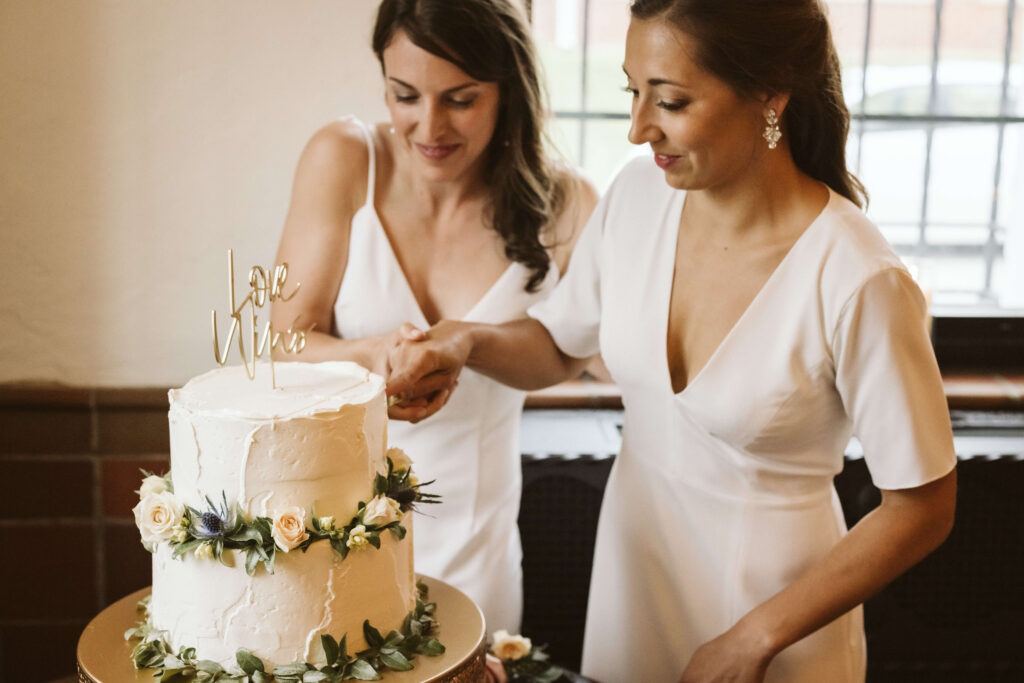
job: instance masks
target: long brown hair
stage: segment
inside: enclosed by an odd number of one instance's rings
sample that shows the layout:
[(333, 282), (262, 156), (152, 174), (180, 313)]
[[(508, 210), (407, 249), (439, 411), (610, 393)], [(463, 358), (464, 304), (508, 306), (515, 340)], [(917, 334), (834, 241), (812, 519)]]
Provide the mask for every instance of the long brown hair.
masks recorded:
[(808, 175), (823, 182), (861, 207), (867, 201), (867, 194), (862, 184), (847, 168), (845, 154), (850, 117), (842, 95), (840, 65), (823, 7), (819, 0), (632, 0), (630, 13), (638, 19), (665, 18), (691, 37), (697, 44), (696, 60), (701, 67), (728, 84), (741, 96), (752, 97), (759, 93), (788, 93), (790, 98), (780, 123), (797, 167)]
[(494, 133), (485, 154), (485, 181), (491, 193), (490, 218), (493, 227), (504, 240), (506, 258), (523, 263), (532, 271), (526, 286), (527, 291), (536, 291), (550, 268), (550, 258), (541, 240), (541, 230), (559, 211), (564, 199), (564, 189), (544, 152), (543, 121), (545, 113), (545, 98), (539, 75), (538, 62), (525, 20), (518, 9), (508, 0), (383, 0), (379, 7), (371, 44), (383, 69), (383, 51), (398, 31), (402, 31), (415, 45), (454, 64), (475, 80), (498, 83), (500, 95), (499, 112)]

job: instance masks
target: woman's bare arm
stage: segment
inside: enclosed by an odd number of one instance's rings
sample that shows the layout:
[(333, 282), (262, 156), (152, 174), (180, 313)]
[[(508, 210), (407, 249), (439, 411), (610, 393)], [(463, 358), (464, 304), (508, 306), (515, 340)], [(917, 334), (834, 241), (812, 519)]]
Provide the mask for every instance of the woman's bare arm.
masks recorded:
[[(357, 339), (342, 339), (332, 335), (334, 303), (347, 265), (351, 219), (365, 200), (367, 189), (368, 153), (364, 136), (356, 122), (340, 121), (327, 125), (316, 133), (305, 148), (299, 161), (293, 186), (292, 197), (275, 263), (288, 263), (290, 282), (298, 282), (302, 285), (290, 301), (274, 301), (271, 317), (275, 330), (313, 328), (307, 335), (306, 347), (299, 358), (304, 361), (352, 360), (380, 374), (387, 375), (387, 350), (402, 339), (402, 331)], [(296, 357), (277, 351), (274, 359), (294, 361)], [(417, 338), (412, 325), (404, 327), (406, 336)]]
[[(392, 371), (387, 387), (388, 394), (404, 402), (453, 387), (463, 366), (467, 366), (504, 384), (528, 390), (552, 385), (578, 375), (588, 360), (575, 358), (561, 352), (544, 326), (536, 320), (527, 318), (498, 325), (449, 321), (443, 321), (429, 330), (424, 341), (405, 342), (393, 348), (389, 358)], [(432, 404), (428, 406), (414, 406), (400, 413), (402, 419), (417, 421), (434, 413), (441, 405)]]

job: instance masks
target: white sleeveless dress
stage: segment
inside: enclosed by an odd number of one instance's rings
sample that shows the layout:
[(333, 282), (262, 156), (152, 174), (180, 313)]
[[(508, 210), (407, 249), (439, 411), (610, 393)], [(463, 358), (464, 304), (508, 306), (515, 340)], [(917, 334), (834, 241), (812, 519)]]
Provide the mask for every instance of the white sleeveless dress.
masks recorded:
[[(442, 495), (441, 505), (424, 505), (415, 519), (414, 545), (416, 572), (449, 582), (470, 596), (484, 612), (489, 633), (501, 628), (518, 633), (522, 609), (522, 555), (517, 523), (521, 489), (519, 430), (524, 394), (465, 368), (460, 375), (459, 385), (442, 411), (417, 424), (390, 421), (388, 443), (401, 448), (412, 458), (420, 481), (436, 480), (426, 490)], [(366, 202), (352, 217), (348, 264), (334, 306), (335, 333), (344, 338), (357, 338), (389, 332), (407, 320), (423, 330), (429, 327), (397, 259), (374, 205), (375, 155), (372, 137), (366, 125), (357, 121), (364, 132), (369, 150), (369, 176)], [(560, 276), (554, 262), (537, 293), (523, 290), (531, 271), (518, 262), (512, 263), (462, 320), (495, 324), (524, 317), (527, 309), (550, 293)]]

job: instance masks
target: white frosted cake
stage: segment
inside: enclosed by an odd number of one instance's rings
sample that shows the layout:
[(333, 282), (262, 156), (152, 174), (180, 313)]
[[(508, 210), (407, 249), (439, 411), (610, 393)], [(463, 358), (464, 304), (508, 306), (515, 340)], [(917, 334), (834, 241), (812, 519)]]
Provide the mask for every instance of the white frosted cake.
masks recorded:
[(257, 366), (255, 382), (249, 379), (241, 366), (213, 370), (170, 392), (170, 478), (146, 477), (135, 512), (144, 543), (153, 553), (153, 586), (147, 632), (160, 632), (169, 653), (195, 647), (194, 660), (211, 660), (227, 668), (235, 665), (238, 650), (247, 650), (269, 666), (304, 662), (319, 667), (326, 663), (320, 636), (346, 637), (349, 653), (365, 650), (364, 620), (384, 633), (401, 629), (407, 615), (417, 607), (409, 507), (418, 488), (403, 452), (387, 448), (387, 408), (382, 379), (351, 362), (275, 363), (276, 388), (271, 388), (268, 366)]

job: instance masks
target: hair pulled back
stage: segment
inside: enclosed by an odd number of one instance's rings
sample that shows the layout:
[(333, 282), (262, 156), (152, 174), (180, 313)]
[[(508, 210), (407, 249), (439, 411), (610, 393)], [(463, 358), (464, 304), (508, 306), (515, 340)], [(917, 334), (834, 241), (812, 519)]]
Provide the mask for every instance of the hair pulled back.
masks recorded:
[(840, 65), (824, 9), (819, 0), (632, 0), (630, 13), (638, 19), (662, 18), (671, 22), (696, 42), (698, 65), (731, 86), (742, 97), (754, 97), (762, 93), (788, 93), (790, 97), (780, 123), (797, 167), (806, 174), (825, 183), (840, 194), (862, 207), (867, 197), (863, 184), (847, 170), (845, 150), (850, 118), (842, 95)]
[(454, 64), (475, 80), (498, 83), (499, 89), (499, 111), (493, 136), (485, 153), (484, 180), (491, 194), (489, 215), (492, 226), (504, 240), (506, 258), (522, 263), (532, 271), (525, 290), (535, 292), (549, 270), (550, 258), (541, 240), (541, 230), (561, 208), (564, 191), (544, 153), (543, 123), (545, 104), (534, 47), (525, 21), (519, 10), (508, 0), (383, 0), (379, 7), (371, 45), (383, 68), (383, 51), (400, 30), (417, 46)]

